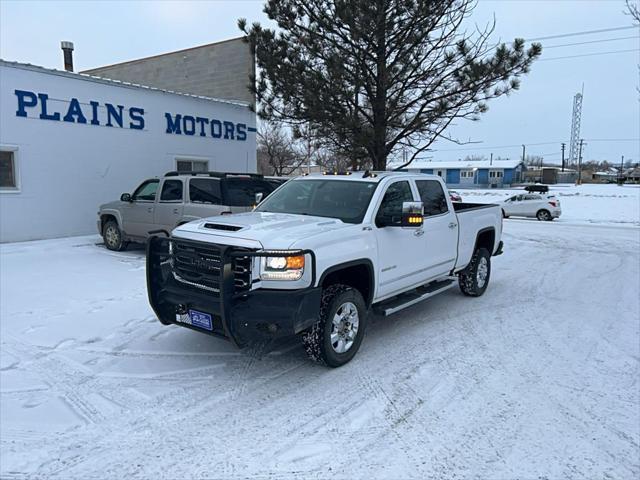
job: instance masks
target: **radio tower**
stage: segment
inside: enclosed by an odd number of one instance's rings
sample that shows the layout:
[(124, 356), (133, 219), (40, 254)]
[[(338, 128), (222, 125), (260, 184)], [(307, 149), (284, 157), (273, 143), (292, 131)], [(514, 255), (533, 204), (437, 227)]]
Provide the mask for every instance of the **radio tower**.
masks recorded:
[(582, 107), (583, 93), (577, 93), (574, 97), (572, 118), (570, 139), (569, 158), (569, 165), (575, 165), (578, 163), (578, 155), (580, 136), (581, 113)]

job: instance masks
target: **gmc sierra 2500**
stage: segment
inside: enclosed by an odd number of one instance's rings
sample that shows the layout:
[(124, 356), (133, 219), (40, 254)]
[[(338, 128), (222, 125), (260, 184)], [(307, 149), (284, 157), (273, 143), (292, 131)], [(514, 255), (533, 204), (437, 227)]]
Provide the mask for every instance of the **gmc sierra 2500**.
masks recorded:
[(369, 310), (389, 315), (458, 284), (465, 295), (481, 296), (487, 288), (491, 270), (491, 256), (502, 254), (502, 214), (499, 206), (451, 202), (446, 186), (438, 176), (397, 172), (367, 172), (302, 176), (287, 182), (250, 212), (198, 220), (176, 227), (168, 238), (154, 236), (149, 239), (147, 249), (147, 279), (149, 300), (161, 323), (181, 325), (202, 332), (226, 338), (239, 346), (261, 339), (300, 334), (310, 357), (332, 367), (340, 366), (351, 360), (359, 348), (365, 332)]

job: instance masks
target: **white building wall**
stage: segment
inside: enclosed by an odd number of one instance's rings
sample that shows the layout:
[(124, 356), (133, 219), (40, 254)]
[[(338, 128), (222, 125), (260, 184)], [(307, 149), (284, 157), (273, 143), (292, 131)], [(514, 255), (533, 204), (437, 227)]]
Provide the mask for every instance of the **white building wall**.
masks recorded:
[[(168, 133), (165, 113), (188, 115), (240, 124), (255, 129), (255, 114), (244, 106), (93, 80), (77, 75), (31, 67), (2, 63), (0, 67), (0, 149), (15, 150), (20, 184), (17, 192), (0, 191), (0, 242), (30, 240), (92, 233), (96, 232), (96, 212), (100, 204), (117, 199), (124, 192), (131, 192), (143, 179), (158, 176), (176, 168), (175, 158), (191, 158), (209, 161), (209, 170), (245, 172), (256, 172), (256, 154), (255, 131), (247, 131), (246, 140), (214, 138), (210, 135), (200, 136), (200, 126), (196, 126), (196, 134), (191, 136)], [(60, 112), (61, 121), (40, 119), (40, 105), (25, 108), (28, 117), (17, 116), (18, 100), (15, 90), (48, 94), (47, 113)], [(123, 128), (106, 126), (107, 117), (105, 103), (124, 106)], [(86, 124), (62, 121), (72, 98), (77, 98), (87, 120)], [(144, 130), (128, 129), (130, 120), (128, 113), (130, 106), (144, 109)], [(98, 102), (98, 119), (101, 125), (90, 125), (92, 108), (90, 101)]]

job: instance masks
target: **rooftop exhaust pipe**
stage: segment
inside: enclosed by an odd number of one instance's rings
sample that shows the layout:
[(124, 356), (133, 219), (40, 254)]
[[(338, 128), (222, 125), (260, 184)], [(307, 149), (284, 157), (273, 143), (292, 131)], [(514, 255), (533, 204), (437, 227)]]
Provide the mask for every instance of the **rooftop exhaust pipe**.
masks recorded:
[(72, 72), (74, 71), (73, 66), (73, 57), (74, 43), (67, 41), (61, 41), (61, 49), (63, 50), (64, 60), (64, 67), (66, 71)]

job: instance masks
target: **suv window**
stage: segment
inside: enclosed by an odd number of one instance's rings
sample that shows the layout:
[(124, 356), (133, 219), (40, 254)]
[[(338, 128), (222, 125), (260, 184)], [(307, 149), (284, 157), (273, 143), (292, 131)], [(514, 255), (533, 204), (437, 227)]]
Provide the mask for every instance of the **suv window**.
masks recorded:
[(226, 178), (221, 181), (224, 201), (223, 203), (228, 206), (246, 207), (255, 206), (255, 193), (262, 193), (266, 198), (275, 188), (268, 182), (264, 180), (247, 177), (238, 177), (236, 178)]
[(448, 207), (443, 188), (439, 182), (432, 180), (418, 180), (416, 183), (421, 199), (424, 205), (424, 216), (428, 216), (439, 215), (448, 211)]
[(148, 180), (142, 183), (134, 192), (132, 196), (132, 201), (155, 201), (156, 194), (159, 184), (159, 180), (156, 179), (152, 180)]
[(218, 205), (222, 204), (220, 185), (220, 180), (216, 179), (195, 178), (190, 180), (189, 185), (189, 193), (190, 201), (194, 203), (204, 203)]
[(183, 184), (181, 180), (165, 180), (161, 192), (160, 201), (181, 201), (183, 196)]
[(408, 181), (400, 181), (391, 184), (386, 191), (376, 216), (376, 225), (380, 226), (384, 224), (401, 224), (402, 208), (403, 202), (410, 202), (414, 200), (412, 192)]
[(524, 198), (524, 200), (540, 200), (543, 198), (539, 195), (525, 195)]

